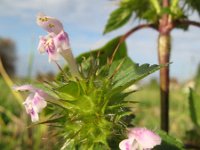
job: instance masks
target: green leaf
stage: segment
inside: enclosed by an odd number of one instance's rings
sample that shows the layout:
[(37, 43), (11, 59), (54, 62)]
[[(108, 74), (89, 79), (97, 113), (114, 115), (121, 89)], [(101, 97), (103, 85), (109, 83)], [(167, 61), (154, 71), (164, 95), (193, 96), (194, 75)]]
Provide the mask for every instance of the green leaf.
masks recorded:
[(73, 103), (74, 105), (79, 106), (79, 110), (85, 114), (91, 114), (93, 111), (95, 107), (94, 101), (91, 97), (84, 95), (83, 96), (78, 99), (78, 100)]
[(159, 0), (150, 0), (150, 2), (153, 6), (155, 9), (158, 15), (159, 13), (160, 15), (161, 10), (161, 6), (160, 5)]
[(78, 82), (71, 81), (66, 84), (58, 88), (56, 88), (56, 92), (57, 91), (60, 98), (66, 100), (76, 100), (80, 93), (80, 89), (78, 84), (76, 83)]
[[(81, 63), (83, 60), (83, 58), (87, 59), (88, 58), (91, 56), (93, 56), (95, 60), (97, 58), (97, 56), (99, 60), (100, 66), (102, 66), (106, 64), (107, 64), (107, 59), (111, 57), (116, 48), (119, 43), (121, 36), (117, 37), (113, 39), (107, 43), (102, 47), (95, 50), (93, 50), (89, 52), (84, 53), (77, 57), (76, 59), (78, 63)], [(127, 56), (127, 47), (125, 42), (124, 42), (120, 44), (116, 53), (113, 61), (118, 60)], [(98, 52), (99, 54), (99, 58), (98, 56)]]
[(151, 0), (139, 0), (141, 1), (135, 0), (121, 0), (120, 5), (120, 7), (123, 7), (125, 9), (130, 9), (134, 15), (135, 17), (135, 19), (144, 19), (143, 16), (143, 14), (153, 10), (155, 12), (154, 15), (155, 16), (156, 16), (156, 12), (155, 8), (150, 1)]
[[(140, 80), (150, 74), (160, 69), (163, 66), (155, 65), (150, 66), (149, 64), (145, 64), (141, 65), (133, 63), (131, 59), (127, 57), (128, 58), (125, 58), (123, 63), (120, 68), (117, 72), (115, 76), (114, 74), (113, 80), (113, 84), (114, 84), (112, 87), (111, 93), (114, 93), (122, 91), (133, 84), (139, 80)], [(116, 67), (120, 65), (119, 64), (124, 60), (121, 60), (114, 62), (111, 67), (111, 71), (112, 73), (113, 72), (113, 68), (118, 68)]]
[(200, 63), (197, 68), (197, 70), (195, 78), (196, 85), (195, 90), (200, 90)]
[(199, 15), (200, 17), (200, 1), (198, 0), (184, 0), (183, 4), (184, 3), (189, 7), (185, 7), (187, 8), (186, 11), (189, 11), (187, 10), (188, 8), (194, 12), (194, 11), (198, 11), (197, 12)]
[(189, 104), (190, 116), (192, 121), (196, 126), (200, 127), (200, 109), (199, 111), (200, 105), (200, 100), (199, 102), (200, 98), (200, 95), (194, 91), (194, 90), (190, 88), (189, 97)]
[(49, 120), (41, 121), (40, 121), (36, 123), (34, 123), (29, 126), (28, 127), (28, 128), (36, 126), (36, 125), (45, 124), (57, 123), (65, 117), (63, 116), (56, 116), (58, 117), (47, 119)]
[(138, 103), (135, 101), (130, 101), (132, 102), (128, 101), (124, 101), (125, 98), (131, 94), (135, 92), (135, 91), (124, 92), (124, 91), (120, 93), (117, 93), (110, 98), (109, 103), (113, 104), (110, 106), (109, 107), (109, 108), (113, 108), (114, 106), (114, 108), (119, 106), (119, 108), (122, 104), (124, 106), (125, 103)]
[(174, 11), (179, 8), (179, 0), (173, 0), (171, 3), (171, 4), (170, 8), (172, 12), (176, 12)]
[(108, 21), (104, 30), (104, 34), (105, 34), (114, 30), (122, 26), (126, 23), (128, 22), (132, 15), (132, 10), (130, 9), (127, 8), (129, 7), (122, 8), (124, 7), (119, 7), (119, 8), (112, 12), (110, 16)]
[(184, 144), (175, 138), (169, 135), (165, 132), (160, 130), (159, 130), (157, 131), (156, 131), (159, 136), (161, 137), (162, 141), (161, 145), (156, 146), (154, 149), (157, 150), (184, 150), (183, 145)]
[(162, 7), (161, 14), (161, 15), (168, 14), (169, 15), (173, 15), (173, 14), (169, 7), (164, 7), (163, 9)]

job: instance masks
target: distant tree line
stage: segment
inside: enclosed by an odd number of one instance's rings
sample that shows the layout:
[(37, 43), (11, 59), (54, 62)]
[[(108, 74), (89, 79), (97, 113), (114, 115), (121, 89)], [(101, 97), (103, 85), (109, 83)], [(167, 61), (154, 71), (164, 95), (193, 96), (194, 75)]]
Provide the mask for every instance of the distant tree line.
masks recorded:
[(0, 58), (2, 62), (5, 69), (9, 75), (14, 75), (15, 73), (15, 67), (16, 57), (15, 44), (12, 40), (8, 39), (0, 38)]

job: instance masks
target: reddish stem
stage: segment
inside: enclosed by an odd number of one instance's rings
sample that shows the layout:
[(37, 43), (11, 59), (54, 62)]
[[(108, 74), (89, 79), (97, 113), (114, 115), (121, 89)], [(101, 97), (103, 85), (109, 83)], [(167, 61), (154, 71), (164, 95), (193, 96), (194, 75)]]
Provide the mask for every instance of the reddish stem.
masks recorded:
[[(160, 65), (164, 64), (168, 64), (170, 61), (170, 44), (171, 42), (170, 37), (170, 33), (173, 28), (173, 26), (172, 22), (169, 17), (169, 14), (163, 14), (160, 20), (159, 21), (159, 29), (158, 48), (158, 55), (159, 63)], [(161, 113), (160, 115), (161, 119), (161, 129), (167, 132), (169, 131), (169, 82), (170, 78), (169, 71), (169, 66), (165, 67), (160, 70), (160, 97), (161, 105), (160, 109)], [(165, 8), (169, 7), (169, 0), (163, 0), (162, 3), (162, 7)]]
[(154, 24), (141, 24), (131, 29), (123, 35), (121, 37), (118, 44), (117, 45), (113, 53), (109, 62), (111, 64), (114, 58), (116, 53), (119, 48), (120, 45), (132, 34), (137, 31), (145, 28), (149, 28), (156, 29), (156, 25)]
[(183, 24), (188, 25), (192, 25), (198, 27), (200, 27), (200, 22), (189, 20), (177, 20), (174, 22), (175, 26), (180, 25), (185, 25)]

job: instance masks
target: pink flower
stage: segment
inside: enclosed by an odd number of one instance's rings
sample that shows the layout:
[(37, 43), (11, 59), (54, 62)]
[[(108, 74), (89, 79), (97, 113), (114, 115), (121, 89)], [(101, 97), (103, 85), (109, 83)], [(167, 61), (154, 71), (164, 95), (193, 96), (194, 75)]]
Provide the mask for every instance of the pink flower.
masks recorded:
[(156, 146), (161, 144), (161, 139), (158, 135), (151, 131), (145, 128), (132, 128), (128, 130), (128, 139), (126, 139), (120, 142), (119, 147), (122, 150), (149, 150)]
[(49, 16), (44, 15), (46, 14), (41, 14), (41, 13), (37, 15), (36, 22), (39, 26), (46, 30), (47, 32), (52, 33), (58, 34), (63, 30), (63, 26), (61, 22), (57, 19)]
[(34, 88), (33, 86), (29, 85), (24, 85), (20, 86), (17, 86), (13, 88), (17, 91), (29, 91), (31, 92), (26, 99), (23, 104), (24, 104), (26, 111), (31, 117), (32, 122), (35, 122), (39, 120), (39, 116), (38, 113), (42, 111), (42, 109), (46, 107), (47, 106), (47, 102), (45, 101), (45, 97), (47, 97), (47, 94), (45, 93), (40, 89)]
[(48, 33), (46, 36), (40, 36), (40, 39), (38, 47), (39, 52), (42, 53), (47, 52), (47, 53), (49, 56), (49, 61), (54, 61), (58, 60), (58, 57), (59, 53), (63, 54), (63, 51), (70, 50), (70, 45), (68, 36), (66, 32), (64, 32), (63, 26), (61, 22), (58, 20), (52, 17), (47, 16), (40, 14), (37, 17), (37, 24), (41, 27), (45, 29)]

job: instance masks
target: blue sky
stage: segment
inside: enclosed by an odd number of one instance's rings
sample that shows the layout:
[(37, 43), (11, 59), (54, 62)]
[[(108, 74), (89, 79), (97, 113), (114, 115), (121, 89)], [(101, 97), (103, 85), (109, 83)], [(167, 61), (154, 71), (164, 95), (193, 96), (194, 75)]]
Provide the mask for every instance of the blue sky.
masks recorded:
[[(132, 21), (124, 27), (116, 31), (104, 36), (101, 34), (111, 11), (116, 8), (117, 4), (115, 2), (107, 0), (0, 0), (0, 37), (12, 38), (16, 43), (18, 60), (17, 63), (17, 73), (20, 75), (26, 75), (28, 66), (28, 61), (30, 52), (33, 51), (35, 55), (34, 64), (34, 74), (39, 72), (56, 71), (56, 66), (48, 63), (47, 55), (40, 55), (37, 50), (38, 39), (39, 35), (45, 35), (46, 33), (36, 25), (35, 21), (37, 13), (42, 12), (48, 15), (58, 18), (62, 21), (66, 31), (69, 34), (73, 52), (76, 56), (81, 53), (97, 47), (103, 44), (114, 37), (123, 33), (138, 23)], [(171, 33), (173, 37), (171, 61), (173, 63), (171, 66), (171, 75), (181, 80), (188, 79), (194, 75), (196, 70), (197, 64), (200, 63), (200, 29), (194, 27), (190, 27), (189, 32), (184, 32), (180, 30), (175, 30)], [(129, 55), (135, 62), (142, 63), (148, 63), (152, 64), (157, 63), (157, 44), (156, 44), (158, 33), (149, 29), (145, 29), (134, 34), (128, 40)], [(195, 20), (199, 20), (199, 17), (195, 14), (191, 15), (191, 19)], [(157, 72), (152, 76), (158, 76)]]

